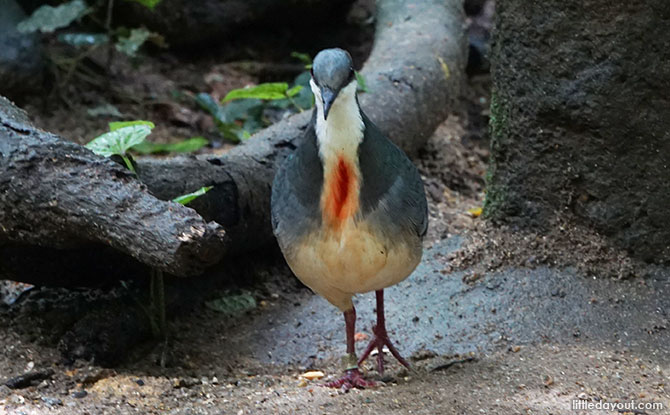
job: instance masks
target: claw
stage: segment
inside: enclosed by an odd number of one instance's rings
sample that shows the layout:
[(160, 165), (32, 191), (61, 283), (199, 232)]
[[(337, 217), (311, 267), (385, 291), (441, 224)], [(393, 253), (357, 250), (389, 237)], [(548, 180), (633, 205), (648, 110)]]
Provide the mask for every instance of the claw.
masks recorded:
[(376, 386), (376, 383), (373, 381), (369, 381), (364, 378), (358, 369), (348, 369), (343, 377), (334, 381), (323, 384), (320, 386), (335, 388), (342, 388), (345, 392), (351, 390), (349, 389), (358, 388), (363, 389)]

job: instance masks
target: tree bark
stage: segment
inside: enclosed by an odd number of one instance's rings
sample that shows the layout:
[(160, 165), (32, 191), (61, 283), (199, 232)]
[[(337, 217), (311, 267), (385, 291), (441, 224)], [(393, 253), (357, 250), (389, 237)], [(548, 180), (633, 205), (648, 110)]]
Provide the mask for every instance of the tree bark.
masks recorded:
[[(365, 78), (370, 92), (359, 94), (362, 109), (393, 141), (411, 155), (415, 155), (439, 124), (447, 117), (460, 93), (467, 56), (467, 44), (464, 36), (462, 3), (458, 1), (414, 1), (386, 0), (379, 3), (377, 9), (377, 24), (373, 49), (361, 72)], [(270, 222), (270, 189), (276, 168), (293, 149), (309, 121), (311, 110), (291, 117), (260, 132), (222, 157), (182, 157), (171, 159), (144, 159), (138, 161), (138, 173), (141, 179), (156, 196), (167, 199), (205, 185), (215, 187), (209, 193), (193, 202), (192, 206), (207, 220), (213, 220), (224, 226), (231, 239), (230, 253), (249, 251), (273, 241)]]
[(667, 29), (670, 19), (670, 4), (665, 0), (614, 2), (603, 0), (552, 0), (537, 2), (518, 0), (498, 0), (496, 4), (496, 29), (493, 49), (492, 156), (485, 209), (487, 217), (518, 223), (523, 226), (546, 226), (554, 216), (566, 213), (591, 225), (639, 258), (660, 263), (670, 263), (670, 143), (670, 64), (670, 33)]
[[(61, 285), (73, 284), (70, 278), (87, 279), (86, 285), (94, 284), (106, 275), (89, 273), (105, 262), (89, 261), (100, 249), (100, 245), (108, 246), (124, 253), (147, 265), (161, 269), (175, 275), (195, 275), (222, 257), (225, 245), (224, 232), (220, 225), (206, 222), (193, 210), (176, 203), (162, 201), (154, 197), (129, 171), (110, 160), (94, 155), (90, 150), (35, 128), (23, 113), (4, 98), (0, 97), (0, 252), (2, 277), (18, 279), (28, 282), (44, 282)], [(92, 268), (84, 268), (69, 277), (60, 270), (73, 270), (78, 261), (82, 266), (91, 263)], [(81, 260), (73, 260), (78, 256), (66, 251), (59, 255), (58, 250), (77, 250)], [(44, 275), (36, 274), (35, 270), (46, 271)], [(126, 264), (120, 263), (118, 267), (126, 270)], [(56, 275), (64, 280), (52, 280)], [(50, 273), (50, 268), (59, 270)], [(56, 260), (46, 264), (45, 260)]]

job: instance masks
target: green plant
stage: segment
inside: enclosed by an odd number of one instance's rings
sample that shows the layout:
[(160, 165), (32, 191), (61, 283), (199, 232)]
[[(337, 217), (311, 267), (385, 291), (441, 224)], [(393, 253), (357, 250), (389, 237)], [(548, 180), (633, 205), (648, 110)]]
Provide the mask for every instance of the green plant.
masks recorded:
[(85, 145), (96, 154), (106, 157), (110, 157), (114, 155), (120, 156), (129, 170), (135, 172), (134, 166), (129, 158), (127, 153), (130, 148), (143, 142), (154, 127), (153, 123), (149, 121), (132, 121), (128, 122), (114, 122), (109, 124), (110, 131), (99, 136)]
[[(313, 106), (313, 96), (309, 85), (310, 75), (309, 71), (304, 71), (295, 78), (292, 84), (281, 82), (262, 83), (255, 86), (231, 90), (219, 103), (207, 93), (200, 93), (195, 98), (197, 104), (212, 115), (220, 134), (225, 138), (236, 143), (243, 141), (259, 130), (271, 124), (278, 119), (286, 112), (301, 112)], [(293, 52), (291, 56), (301, 60), (307, 69), (311, 67), (311, 58), (306, 54)]]
[[(72, 50), (49, 52), (49, 57), (52, 61), (59, 81), (56, 87), (61, 87), (69, 81), (75, 75), (88, 83), (97, 85), (101, 83), (96, 73), (79, 64), (100, 47), (107, 47), (107, 58), (106, 67), (108, 71), (111, 66), (115, 50), (135, 59), (138, 51), (148, 40), (161, 47), (167, 46), (161, 35), (149, 31), (144, 28), (136, 28), (112, 27), (112, 14), (114, 6), (114, 0), (102, 0), (89, 5), (83, 0), (69, 0), (56, 7), (44, 5), (35, 10), (32, 14), (17, 25), (19, 31), (25, 33), (40, 32), (44, 34), (50, 34), (57, 30), (68, 28), (75, 22), (87, 17), (86, 25), (97, 24), (100, 28), (100, 32), (88, 33), (75, 31), (68, 33), (59, 33), (55, 38), (58, 42), (71, 46)], [(161, 0), (125, 0), (138, 2), (152, 10)], [(103, 23), (95, 17), (102, 13), (93, 13), (99, 8), (103, 8), (106, 2), (106, 17)], [(62, 96), (66, 104), (68, 99)]]
[[(127, 29), (122, 27), (111, 29), (111, 12), (113, 8), (113, 0), (107, 0), (108, 16), (105, 25), (105, 33), (89, 33), (77, 32), (60, 34), (57, 38), (58, 41), (78, 48), (98, 46), (104, 44), (113, 45), (116, 50), (130, 56), (135, 56), (140, 47), (147, 41), (153, 41), (160, 46), (165, 44), (163, 38), (159, 35), (142, 28)], [(55, 7), (44, 5), (35, 10), (32, 14), (17, 25), (19, 31), (25, 33), (39, 32), (44, 33), (51, 33), (58, 29), (66, 28), (76, 21), (91, 13), (103, 3), (98, 3), (94, 6), (89, 7), (84, 0), (72, 0)], [(162, 0), (125, 0), (134, 1), (152, 9)]]
[(175, 202), (185, 205), (189, 203), (193, 200), (203, 195), (213, 188), (213, 186), (204, 186), (194, 192), (182, 195), (177, 197), (172, 200)]
[(361, 74), (357, 71), (355, 71), (355, 75), (357, 82), (357, 90), (364, 93), (370, 92), (367, 86), (367, 83), (363, 75)]
[(289, 100), (299, 112), (304, 110), (292, 99), (302, 90), (303, 85), (296, 85), (290, 88), (288, 84), (284, 82), (276, 82), (274, 83), (263, 83), (256, 86), (239, 89), (235, 89), (229, 92), (222, 100), (222, 104), (237, 99), (256, 99), (270, 101), (285, 100)]
[(133, 121), (109, 122), (109, 132), (102, 134), (85, 145), (85, 146), (100, 156), (109, 157), (116, 155), (122, 158), (123, 162), (129, 170), (135, 172), (134, 166), (128, 154), (131, 150), (141, 154), (146, 154), (164, 152), (192, 152), (197, 150), (208, 144), (208, 141), (202, 137), (195, 137), (182, 141), (171, 143), (152, 143), (145, 140), (155, 126), (151, 121), (137, 120)]
[(170, 143), (154, 143), (146, 140), (133, 146), (131, 150), (140, 154), (171, 153), (190, 153), (198, 150), (207, 145), (209, 141), (202, 137), (194, 137), (182, 141)]

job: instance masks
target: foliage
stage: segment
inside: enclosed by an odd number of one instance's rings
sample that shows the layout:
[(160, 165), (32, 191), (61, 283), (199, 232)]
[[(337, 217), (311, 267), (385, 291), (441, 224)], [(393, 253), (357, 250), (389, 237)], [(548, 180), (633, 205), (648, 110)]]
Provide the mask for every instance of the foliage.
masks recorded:
[(136, 29), (131, 29), (129, 36), (120, 36), (115, 46), (116, 50), (125, 54), (129, 56), (135, 56), (139, 49), (153, 34), (147, 30), (143, 28), (138, 28)]
[[(300, 112), (313, 106), (314, 102), (313, 95), (309, 86), (310, 72), (305, 70), (295, 78), (292, 84), (281, 82), (264, 83), (251, 87), (232, 90), (219, 103), (207, 93), (201, 93), (196, 96), (196, 102), (205, 110), (211, 114), (220, 133), (225, 138), (236, 143), (246, 139), (259, 130), (271, 124), (274, 116), (275, 121), (288, 112)], [(311, 67), (311, 58), (306, 54), (294, 52), (290, 55), (300, 60), (308, 67)]]
[(135, 172), (133, 165), (127, 155), (127, 151), (132, 147), (144, 141), (154, 127), (153, 123), (146, 121), (134, 121), (136, 122), (116, 123), (110, 123), (110, 131), (101, 135), (85, 145), (96, 154), (106, 157), (117, 155), (121, 157), (129, 170)]
[(207, 145), (209, 141), (202, 137), (194, 137), (192, 138), (172, 143), (155, 143), (147, 141), (146, 140), (132, 147), (132, 150), (141, 154), (164, 153), (190, 153), (198, 150)]
[(110, 131), (101, 135), (85, 145), (96, 154), (106, 157), (117, 155), (121, 157), (126, 165), (131, 171), (135, 172), (133, 165), (127, 154), (130, 150), (143, 154), (162, 152), (192, 152), (197, 150), (208, 144), (208, 140), (202, 137), (196, 137), (178, 142), (172, 143), (152, 143), (145, 140), (155, 126), (151, 121), (137, 120), (133, 121), (109, 122), (109, 128)]
[(203, 195), (213, 188), (213, 186), (206, 186), (201, 188), (194, 192), (179, 196), (173, 199), (173, 202), (176, 202), (185, 205), (189, 203), (193, 200)]
[(39, 31), (45, 33), (51, 33), (60, 28), (66, 27), (76, 20), (89, 12), (86, 3), (82, 0), (73, 0), (55, 7), (44, 5), (35, 10), (30, 16), (22, 21), (17, 25), (17, 29), (23, 33), (30, 33)]
[(311, 69), (312, 65), (312, 60), (309, 54), (297, 52), (298, 51), (293, 51), (290, 56), (299, 60), (304, 64), (305, 69)]
[(108, 103), (106, 103), (87, 109), (87, 114), (92, 117), (104, 116), (108, 116), (121, 118), (123, 116), (116, 106)]
[(57, 40), (62, 43), (78, 48), (95, 46), (108, 43), (110, 38), (105, 34), (99, 33), (64, 33), (58, 35)]
[[(166, 46), (162, 36), (142, 28), (127, 29), (122, 27), (113, 29), (109, 26), (111, 19), (111, 13), (108, 17), (108, 25), (105, 29), (108, 33), (88, 33), (82, 32), (64, 33), (57, 35), (57, 40), (76, 48), (91, 48), (106, 44), (112, 46), (118, 51), (129, 56), (134, 57), (142, 45), (149, 40), (162, 47)], [(58, 29), (65, 28), (69, 26), (76, 20), (92, 12), (94, 8), (89, 8), (83, 0), (72, 0), (55, 7), (44, 5), (37, 9), (32, 14), (17, 25), (18, 30), (25, 33), (36, 32), (51, 33)], [(152, 9), (162, 0), (128, 0), (142, 4), (148, 8)], [(113, 4), (112, 0), (107, 0), (110, 13)], [(97, 2), (95, 7), (100, 7), (106, 2)]]
[(248, 138), (250, 134), (260, 128), (256, 126), (256, 121), (262, 116), (258, 112), (257, 102), (254, 100), (248, 100), (234, 101), (224, 107), (218, 104), (218, 102), (208, 94), (201, 93), (196, 96), (196, 103), (202, 108), (211, 114), (214, 120), (220, 134), (226, 139), (236, 143)]
[(357, 71), (355, 71), (355, 75), (357, 82), (357, 90), (364, 93), (369, 92), (366, 81), (362, 74), (361, 74)]
[(128, 1), (132, 1), (140, 4), (148, 8), (153, 10), (162, 0), (125, 0)]
[(257, 307), (257, 302), (251, 293), (244, 291), (240, 294), (236, 295), (229, 295), (213, 300), (205, 302), (206, 307), (231, 317), (236, 316), (253, 309)]
[(150, 121), (138, 120), (132, 121), (127, 121), (109, 122), (108, 126), (111, 132), (125, 127), (134, 126), (146, 126), (152, 129), (155, 127), (154, 123)]
[(274, 100), (289, 99), (296, 95), (302, 88), (302, 86), (297, 85), (289, 89), (288, 83), (265, 83), (252, 87), (231, 90), (222, 101), (222, 104), (232, 100), (245, 98), (249, 99)]

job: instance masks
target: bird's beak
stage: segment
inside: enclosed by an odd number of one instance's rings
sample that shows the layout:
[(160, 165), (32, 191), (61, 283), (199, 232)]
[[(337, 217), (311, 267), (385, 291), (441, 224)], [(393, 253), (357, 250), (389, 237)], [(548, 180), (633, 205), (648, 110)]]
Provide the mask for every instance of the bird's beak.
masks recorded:
[(324, 119), (327, 119), (328, 114), (332, 105), (334, 101), (337, 96), (337, 91), (333, 91), (333, 90), (327, 87), (322, 87), (320, 90), (323, 103)]

